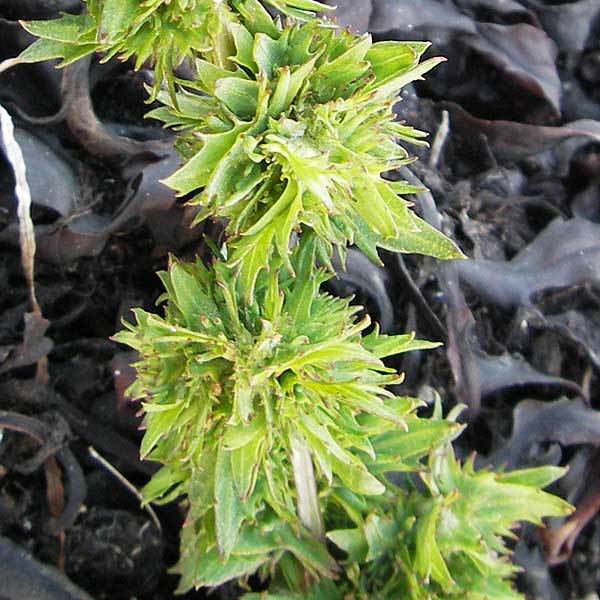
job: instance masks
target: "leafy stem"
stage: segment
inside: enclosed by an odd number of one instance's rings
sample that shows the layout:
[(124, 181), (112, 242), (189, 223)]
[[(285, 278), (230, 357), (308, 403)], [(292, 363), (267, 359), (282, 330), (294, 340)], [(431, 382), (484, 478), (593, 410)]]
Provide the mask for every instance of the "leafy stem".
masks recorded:
[[(61, 58), (64, 66), (93, 53), (153, 66), (156, 77), (148, 98), (159, 103), (146, 115), (174, 129), (183, 164), (164, 182), (199, 210), (197, 219), (221, 219), (226, 240), (210, 264), (170, 260), (168, 270), (159, 274), (166, 291), (159, 300), (161, 315), (138, 309), (114, 339), (138, 351), (137, 377), (128, 394), (142, 400), (145, 432), (140, 454), (163, 464), (144, 489), (145, 502), (167, 502), (184, 497), (189, 507), (176, 571), (181, 575), (179, 591), (245, 580), (257, 572), (274, 599), (378, 598), (503, 600), (516, 598), (504, 540), (519, 519), (539, 523), (544, 515), (565, 515), (571, 507), (540, 489), (562, 474), (553, 466), (513, 473), (495, 473), (457, 462), (450, 442), (462, 431), (452, 411), (445, 420), (438, 401), (430, 419), (421, 415), (422, 402), (390, 392), (403, 378), (384, 359), (411, 350), (435, 348), (435, 343), (414, 339), (414, 334), (382, 335), (350, 300), (331, 296), (321, 286), (335, 274), (331, 258), (353, 244), (378, 263), (378, 248), (455, 259), (464, 256), (454, 243), (418, 217), (404, 197), (422, 189), (382, 175), (413, 160), (403, 144), (423, 144), (425, 134), (397, 121), (392, 109), (403, 86), (420, 78), (444, 58), (422, 59), (429, 43), (381, 41), (339, 30), (314, 12), (328, 8), (316, 0), (86, 0), (87, 12), (50, 21), (28, 22), (23, 27), (40, 38), (13, 63)], [(188, 80), (174, 72), (185, 60), (194, 73)], [(289, 18), (272, 18), (265, 4)]]

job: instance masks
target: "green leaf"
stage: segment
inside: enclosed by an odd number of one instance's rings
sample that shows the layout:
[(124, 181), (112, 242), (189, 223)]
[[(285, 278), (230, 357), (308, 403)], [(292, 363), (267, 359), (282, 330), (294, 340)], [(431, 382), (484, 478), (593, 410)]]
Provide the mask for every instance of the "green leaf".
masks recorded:
[(390, 336), (386, 335), (380, 335), (378, 326), (376, 326), (373, 331), (363, 338), (363, 345), (378, 358), (383, 358), (414, 350), (433, 349), (440, 346), (440, 343), (414, 339), (414, 332), (406, 334)]
[[(357, 212), (363, 220), (369, 227), (369, 229), (384, 238), (397, 238), (399, 235), (399, 231), (388, 205), (380, 194), (376, 186), (370, 185), (368, 180), (356, 183), (352, 189), (353, 194), (355, 201), (355, 208)], [(398, 197), (393, 200), (399, 201)]]
[(98, 45), (94, 44), (77, 45), (65, 42), (43, 39), (38, 39), (21, 53), (18, 58), (20, 63), (34, 63), (59, 58), (63, 59), (58, 66), (62, 67), (66, 66), (95, 51)]
[(261, 271), (268, 267), (268, 260), (272, 251), (272, 244), (275, 233), (275, 227), (268, 227), (253, 236), (250, 236), (242, 242), (234, 243), (232, 255), (229, 264), (233, 267), (237, 267), (240, 287), (244, 292), (244, 298), (248, 303), (252, 303), (254, 298), (254, 290), (257, 278)]
[(411, 68), (416, 65), (420, 57), (431, 44), (428, 42), (412, 42), (382, 41), (373, 44), (367, 53), (366, 58), (369, 62), (379, 84)]
[[(229, 581), (252, 575), (265, 561), (265, 555), (245, 555), (241, 556), (233, 555), (225, 559), (216, 551), (212, 550), (200, 555), (196, 557), (197, 571), (194, 580), (194, 587), (206, 587), (215, 588)], [(180, 592), (188, 591), (189, 587), (177, 590)]]
[(382, 399), (366, 390), (358, 383), (353, 382), (341, 383), (331, 383), (312, 381), (305, 381), (304, 385), (310, 389), (317, 391), (325, 396), (337, 397), (343, 399), (347, 404), (367, 413), (377, 416), (395, 423), (402, 428), (406, 428), (406, 424), (403, 415), (399, 414), (391, 407), (386, 406)]
[(325, 547), (321, 542), (307, 536), (298, 537), (289, 527), (284, 527), (276, 534), (280, 540), (282, 545), (296, 557), (314, 576), (333, 577), (337, 569), (337, 565), (335, 561), (327, 551)]
[(352, 561), (364, 561), (368, 552), (368, 545), (363, 532), (358, 529), (346, 529), (344, 530), (334, 530), (327, 533), (327, 538), (331, 541), (348, 555), (348, 559)]
[(373, 496), (377, 496), (384, 493), (385, 487), (377, 478), (372, 475), (362, 463), (350, 463), (335, 456), (330, 457), (333, 470), (345, 486), (356, 493)]
[(172, 287), (173, 300), (177, 305), (181, 311), (185, 319), (187, 326), (191, 328), (197, 328), (201, 327), (202, 321), (209, 321), (213, 327), (215, 322), (219, 317), (218, 310), (197, 279), (182, 266), (175, 261), (169, 271), (170, 280)]
[(265, 214), (255, 222), (253, 226), (244, 231), (243, 235), (247, 237), (259, 234), (269, 227), (273, 227), (273, 223), (274, 219), (290, 208), (294, 200), (298, 195), (298, 188), (294, 181), (289, 181), (280, 197), (276, 200)]
[[(66, 44), (75, 45), (79, 43), (79, 39), (82, 34), (89, 31), (93, 31), (95, 24), (94, 19), (88, 14), (84, 13), (80, 15), (64, 14), (58, 19), (31, 21), (20, 21), (21, 24), (24, 29), (36, 37), (57, 42), (62, 42)], [(87, 43), (96, 45), (94, 38), (87, 40)]]
[(192, 468), (189, 493), (190, 505), (188, 521), (193, 521), (200, 518), (214, 506), (214, 481), (216, 469), (217, 450), (213, 448), (204, 450), (201, 464), (196, 465)]
[(395, 76), (387, 78), (384, 82), (376, 81), (371, 84), (366, 86), (364, 90), (365, 93), (373, 93), (372, 100), (387, 98), (391, 95), (396, 93), (407, 84), (417, 80), (421, 80), (423, 75), (446, 60), (444, 57), (435, 57), (427, 60), (419, 64), (412, 69)]
[(254, 61), (253, 54), (254, 38), (247, 28), (237, 23), (231, 23), (229, 27), (233, 37), (236, 50), (236, 54), (229, 59), (249, 69), (254, 73), (258, 72), (258, 67)]
[(275, 90), (269, 102), (269, 116), (276, 118), (289, 107), (289, 103), (287, 101), (290, 85), (291, 78), (289, 65), (281, 68)]
[(368, 548), (368, 553), (365, 559), (367, 561), (374, 561), (386, 556), (392, 551), (399, 542), (399, 537), (400, 529), (399, 524), (389, 517), (381, 517), (376, 514), (371, 514), (366, 518), (363, 529)]
[(145, 421), (146, 425), (146, 431), (142, 440), (140, 451), (140, 456), (142, 460), (146, 458), (156, 445), (161, 438), (170, 432), (171, 428), (182, 410), (182, 405), (175, 404), (171, 409), (147, 414)]
[(215, 529), (218, 549), (222, 559), (227, 560), (231, 555), (236, 543), (245, 516), (239, 496), (237, 492), (232, 472), (230, 452), (221, 444), (219, 448), (215, 467), (214, 492)]
[(394, 456), (404, 460), (417, 456), (421, 457), (427, 455), (429, 451), (454, 438), (461, 429), (460, 425), (451, 423), (444, 420), (436, 421), (429, 419), (412, 417), (407, 419), (408, 431), (396, 430), (389, 431), (373, 438), (372, 443), (377, 454)]
[(294, 322), (298, 325), (309, 320), (313, 301), (318, 286), (313, 275), (316, 247), (316, 237), (313, 235), (303, 237), (302, 243), (296, 256), (293, 265), (295, 273), (296, 281), (292, 294), (286, 303), (286, 308)]
[(164, 465), (158, 472), (153, 475), (151, 480), (146, 484), (142, 490), (145, 505), (151, 502), (157, 502), (160, 498), (164, 498), (170, 490), (175, 489), (178, 494), (181, 493), (179, 485), (185, 478), (185, 474), (183, 470), (174, 468), (172, 465)]
[(214, 170), (202, 195), (208, 205), (212, 204), (233, 206), (255, 187), (259, 185), (263, 176), (260, 167), (251, 161), (251, 141), (242, 134), (222, 158)]
[(237, 491), (242, 501), (245, 501), (248, 497), (252, 495), (257, 479), (261, 456), (261, 451), (264, 441), (263, 439), (255, 439), (250, 443), (240, 448), (230, 451), (231, 457), (231, 466)]
[(362, 462), (352, 454), (340, 446), (328, 429), (307, 415), (300, 415), (300, 421), (298, 425), (309, 442), (309, 446), (317, 448), (316, 441), (325, 449), (333, 471), (348, 488), (356, 493), (368, 495), (381, 495), (385, 490), (385, 486), (369, 472)]
[(202, 59), (198, 59), (195, 63), (196, 71), (198, 78), (202, 85), (202, 90), (207, 93), (214, 94), (216, 89), (216, 85), (220, 80), (225, 78), (238, 77), (243, 79), (247, 78), (243, 70), (232, 72)]
[(259, 89), (259, 82), (238, 78), (240, 77), (227, 77), (218, 80), (215, 84), (214, 96), (218, 98), (235, 114), (242, 119), (251, 119), (255, 114), (257, 109)]
[[(421, 254), (444, 260), (460, 258), (464, 258), (464, 254), (460, 250), (453, 241), (418, 217), (414, 216), (413, 221), (417, 228), (417, 231), (412, 231), (402, 230), (396, 239), (388, 238), (372, 238), (375, 244), (385, 249), (396, 252)], [(358, 239), (356, 243), (360, 245)]]
[(253, 33), (263, 33), (268, 35), (273, 38), (277, 38), (280, 32), (273, 20), (267, 11), (258, 0), (231, 0), (231, 4), (235, 9), (244, 19), (245, 26)]
[(315, 91), (326, 101), (330, 98), (335, 90), (340, 87), (351, 82), (366, 72), (369, 67), (369, 63), (364, 59), (372, 43), (370, 36), (365, 36), (360, 40), (355, 43), (345, 52), (330, 62), (326, 62), (318, 68), (313, 78)]
[(314, 68), (318, 55), (314, 55), (311, 59), (301, 66), (291, 72), (288, 66), (283, 67), (277, 86), (271, 100), (269, 114), (275, 118), (281, 113), (288, 110), (296, 97), (312, 72)]
[(566, 471), (565, 468), (553, 466), (544, 466), (518, 470), (499, 474), (497, 478), (499, 482), (543, 488), (549, 485), (564, 475)]
[(426, 581), (431, 577), (441, 586), (445, 593), (448, 593), (454, 585), (453, 580), (436, 542), (436, 527), (441, 506), (438, 504), (432, 507), (424, 516), (420, 518), (417, 528), (415, 560), (414, 564), (415, 568), (421, 576), (425, 577)]
[(181, 196), (203, 187), (207, 184), (219, 162), (236, 141), (241, 133), (247, 129), (247, 125), (240, 125), (227, 132), (203, 136), (203, 148), (197, 153), (181, 168), (162, 182), (174, 190)]
[(266, 434), (266, 425), (264, 415), (259, 415), (248, 423), (234, 427), (228, 427), (223, 437), (223, 444), (227, 450), (233, 450), (241, 448), (249, 444), (253, 444), (255, 440), (263, 438)]
[(288, 6), (310, 12), (320, 12), (333, 10), (333, 7), (316, 0), (266, 0), (267, 2), (285, 11), (285, 6)]
[(254, 37), (253, 58), (255, 63), (258, 67), (259, 71), (263, 73), (269, 78), (273, 77), (274, 71), (281, 63), (285, 56), (284, 49), (279, 40), (276, 41), (267, 35), (260, 33)]
[(129, 26), (134, 20), (139, 10), (139, 0), (102, 0), (102, 15), (98, 25), (98, 40), (103, 43), (107, 42), (112, 43), (124, 34), (127, 30)]
[(248, 425), (244, 424), (235, 428), (229, 428), (223, 438), (223, 442), (230, 452), (231, 466), (233, 476), (240, 499), (244, 501), (252, 494), (257, 479), (260, 462), (267, 432), (263, 415), (257, 415)]

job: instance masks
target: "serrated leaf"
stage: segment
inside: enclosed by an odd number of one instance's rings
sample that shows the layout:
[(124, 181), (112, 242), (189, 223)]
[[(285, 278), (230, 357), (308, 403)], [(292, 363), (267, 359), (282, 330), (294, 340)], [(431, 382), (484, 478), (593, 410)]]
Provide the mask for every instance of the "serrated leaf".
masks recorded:
[(247, 129), (247, 125), (240, 125), (227, 132), (203, 136), (203, 148), (196, 154), (181, 168), (162, 182), (177, 191), (179, 195), (184, 195), (203, 187), (207, 184), (219, 162), (236, 141), (241, 133)]
[(256, 482), (266, 434), (265, 421), (263, 415), (258, 415), (249, 424), (228, 429), (223, 441), (230, 453), (231, 467), (238, 494), (243, 502), (252, 494)]
[(436, 421), (425, 419), (409, 418), (407, 421), (408, 431), (389, 431), (373, 438), (372, 443), (377, 454), (397, 456), (402, 459), (408, 459), (415, 456), (425, 456), (432, 449), (454, 437), (460, 429), (459, 425), (444, 420)]
[(363, 345), (378, 358), (383, 358), (415, 350), (433, 349), (440, 346), (442, 343), (414, 339), (414, 333), (392, 336), (379, 334), (378, 326), (374, 330), (363, 338)]
[(237, 77), (228, 77), (218, 80), (215, 84), (214, 95), (218, 98), (235, 114), (241, 119), (249, 119), (255, 115), (258, 103), (259, 86), (258, 82)]
[(289, 6), (295, 8), (310, 12), (325, 12), (333, 10), (334, 8), (316, 0), (265, 0), (283, 10), (285, 6)]
[(213, 95), (215, 92), (217, 82), (225, 78), (231, 78), (232, 76), (243, 79), (247, 79), (247, 76), (242, 69), (234, 72), (225, 69), (203, 59), (198, 59), (195, 63), (197, 76), (202, 85), (202, 90)]
[[(282, 111), (287, 111), (314, 68), (318, 55), (315, 55), (308, 61), (292, 72), (289, 71), (289, 67), (285, 67), (287, 73), (285, 83), (278, 84), (271, 101), (271, 116), (278, 116)], [(283, 79), (282, 75), (279, 79)]]
[(58, 58), (62, 59), (58, 66), (64, 67), (95, 51), (98, 45), (94, 44), (77, 45), (66, 42), (44, 39), (38, 39), (24, 50), (18, 57), (19, 63), (34, 63)]
[[(417, 227), (416, 231), (401, 230), (396, 239), (389, 238), (383, 239), (371, 236), (371, 243), (379, 246), (385, 249), (396, 252), (421, 254), (444, 260), (460, 258), (464, 258), (464, 255), (454, 242), (437, 230), (418, 217), (414, 216), (413, 219), (414, 223)], [(360, 245), (358, 239), (356, 243)]]
[(369, 63), (364, 60), (367, 53), (372, 44), (370, 36), (364, 36), (361, 40), (355, 43), (345, 52), (330, 62), (326, 62), (319, 67), (314, 76), (314, 82), (315, 91), (326, 101), (337, 88), (354, 80), (359, 77), (367, 71), (369, 67)]
[[(263, 555), (245, 555), (241, 556), (233, 555), (225, 559), (215, 550), (204, 553), (196, 558), (196, 573), (194, 577), (194, 587), (207, 587), (214, 588), (220, 586), (229, 581), (252, 575), (268, 559)], [(180, 592), (188, 591), (186, 589), (181, 589)]]
[(253, 58), (253, 52), (254, 38), (247, 28), (240, 24), (236, 23), (231, 23), (229, 27), (233, 37), (236, 50), (236, 54), (229, 59), (249, 69), (253, 72), (257, 72), (258, 68)]
[(268, 227), (253, 236), (248, 236), (248, 239), (238, 245), (234, 245), (230, 263), (231, 267), (237, 267), (240, 287), (244, 292), (244, 296), (247, 302), (252, 303), (254, 296), (254, 290), (257, 278), (261, 271), (268, 267), (268, 259), (272, 251), (272, 241), (275, 234), (275, 227)]
[(185, 472), (181, 469), (176, 469), (169, 465), (164, 465), (160, 470), (153, 475), (151, 480), (146, 484), (142, 490), (145, 504), (152, 502), (157, 502), (160, 498), (164, 498), (170, 490), (175, 489), (180, 493), (179, 485), (185, 478)]
[[(80, 34), (93, 30), (95, 24), (94, 20), (90, 15), (85, 13), (78, 15), (63, 13), (61, 17), (57, 19), (33, 21), (22, 21), (21, 24), (26, 31), (39, 38), (75, 45), (79, 43)], [(95, 39), (86, 40), (89, 43), (94, 43)]]
[(258, 32), (254, 39), (253, 52), (253, 59), (260, 72), (264, 73), (269, 78), (273, 77), (274, 71), (281, 63), (285, 56), (285, 49), (279, 40), (275, 40), (269, 36)]
[(165, 410), (158, 412), (148, 413), (145, 420), (146, 426), (146, 431), (142, 440), (140, 448), (140, 456), (142, 460), (152, 451), (161, 438), (168, 434), (180, 413), (182, 406), (176, 405), (169, 410)]
[(189, 495), (190, 501), (190, 505), (188, 521), (192, 521), (201, 518), (207, 511), (211, 509), (214, 503), (214, 483), (217, 455), (216, 449), (211, 448), (204, 452), (201, 464), (194, 466), (191, 474)]
[(368, 552), (365, 561), (374, 561), (388, 555), (395, 547), (399, 543), (398, 536), (400, 529), (399, 524), (389, 517), (382, 517), (376, 514), (372, 514), (367, 517), (364, 524), (363, 531), (368, 547)]
[(222, 560), (228, 560), (234, 548), (245, 516), (241, 502), (235, 486), (231, 465), (230, 452), (220, 445), (218, 450), (215, 468), (214, 487), (214, 499), (215, 527), (218, 550)]
[(174, 263), (169, 271), (170, 280), (172, 287), (172, 298), (181, 311), (188, 327), (193, 328), (197, 328), (201, 326), (201, 318), (211, 322), (214, 327), (215, 320), (219, 318), (218, 310), (211, 299), (194, 276), (187, 272), (185, 268), (177, 263)]
[(382, 399), (361, 388), (360, 384), (351, 382), (345, 384), (310, 381), (305, 381), (304, 385), (309, 388), (319, 392), (326, 396), (344, 398), (348, 404), (362, 411), (377, 416), (395, 423), (405, 429), (406, 425), (403, 415), (397, 413), (393, 408), (386, 406)]
[(364, 561), (368, 552), (368, 545), (363, 532), (358, 529), (346, 529), (344, 530), (334, 530), (327, 533), (327, 538), (331, 541), (348, 555), (348, 559), (352, 561)]
[(239, 425), (235, 427), (228, 427), (223, 438), (223, 444), (227, 450), (232, 450), (240, 448), (255, 441), (255, 440), (265, 436), (266, 432), (266, 427), (264, 415), (260, 414), (247, 424)]
[(294, 267), (297, 284), (294, 286), (293, 293), (286, 303), (286, 308), (294, 322), (298, 324), (306, 322), (310, 319), (310, 313), (316, 290), (314, 277), (311, 277), (315, 258), (316, 244), (316, 237), (313, 235), (309, 236), (305, 236), (294, 261)]
[(278, 531), (277, 536), (284, 548), (289, 551), (315, 576), (333, 577), (337, 569), (337, 565), (335, 561), (327, 551), (324, 545), (319, 541), (307, 536), (297, 537), (288, 526)]
[(416, 548), (414, 565), (419, 574), (427, 580), (431, 577), (438, 583), (447, 594), (454, 585), (454, 582), (442, 555), (436, 543), (436, 529), (440, 508), (440, 504), (433, 506), (424, 516), (419, 519), (416, 536)]
[(261, 450), (264, 440), (262, 439), (256, 439), (251, 442), (237, 449), (230, 451), (231, 459), (231, 466), (237, 491), (242, 501), (245, 501), (253, 492), (257, 480), (259, 465), (260, 467)]
[(289, 209), (298, 194), (298, 188), (294, 181), (289, 181), (284, 190), (277, 200), (275, 200), (269, 210), (255, 222), (253, 226), (244, 231), (243, 236), (252, 236), (258, 234), (268, 227), (273, 227), (273, 222), (275, 218), (279, 216), (285, 211)]
[(314, 446), (317, 440), (327, 451), (327, 457), (333, 471), (348, 488), (356, 493), (368, 495), (379, 495), (385, 491), (385, 486), (369, 472), (362, 462), (352, 454), (341, 447), (326, 427), (318, 423), (308, 415), (301, 415), (300, 418), (304, 435), (309, 441), (309, 446)]
[(98, 25), (98, 40), (103, 43), (108, 42), (113, 42), (119, 38), (127, 29), (129, 25), (133, 22), (139, 11), (139, 4), (138, 0), (102, 0), (102, 15)]
[(345, 461), (341, 460), (335, 456), (331, 456), (332, 469), (342, 482), (345, 485), (351, 490), (357, 493), (366, 495), (375, 496), (382, 495), (385, 491), (385, 486), (375, 477), (371, 474), (363, 464), (349, 464)]
[(366, 58), (370, 63), (379, 84), (407, 70), (416, 65), (420, 57), (431, 44), (428, 42), (413, 42), (381, 41), (373, 44), (367, 53)]
[[(386, 202), (379, 192), (376, 185), (368, 185), (373, 182), (365, 181), (367, 182), (357, 182), (352, 189), (355, 202), (355, 209), (362, 219), (369, 227), (369, 229), (384, 238), (397, 238), (399, 234), (399, 230)], [(400, 201), (396, 196), (393, 201)]]
[(423, 75), (441, 63), (447, 60), (442, 57), (436, 57), (427, 60), (417, 65), (412, 69), (395, 76), (387, 78), (382, 82), (376, 81), (365, 87), (365, 93), (373, 92), (372, 100), (386, 98), (393, 94), (397, 93), (401, 88), (414, 81), (421, 80)]
[(268, 35), (273, 38), (277, 38), (280, 32), (273, 20), (263, 5), (257, 0), (232, 0), (232, 4), (242, 17), (244, 17), (244, 25), (253, 33), (263, 33)]
[(520, 485), (524, 485), (539, 488), (544, 488), (563, 476), (566, 472), (566, 468), (548, 465), (544, 466), (517, 470), (506, 473), (501, 473), (497, 475), (498, 482)]

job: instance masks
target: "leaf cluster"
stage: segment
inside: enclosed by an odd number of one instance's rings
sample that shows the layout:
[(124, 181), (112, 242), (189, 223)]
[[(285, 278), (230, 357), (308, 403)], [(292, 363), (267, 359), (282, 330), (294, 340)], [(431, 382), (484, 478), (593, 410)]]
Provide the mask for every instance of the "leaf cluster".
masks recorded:
[[(317, 241), (313, 234), (297, 247), (291, 258), (297, 277), (291, 278), (283, 267), (259, 274), (254, 301), (247, 305), (240, 281), (222, 260), (209, 266), (172, 261), (168, 272), (160, 274), (166, 289), (164, 319), (137, 309), (136, 322), (115, 337), (142, 354), (131, 394), (143, 398), (145, 434), (141, 454), (165, 464), (144, 490), (146, 501), (168, 501), (183, 495), (190, 499), (190, 510), (182, 535), (182, 554), (176, 571), (181, 574), (180, 591), (203, 586), (211, 587), (258, 572), (272, 579), (273, 599), (303, 594), (306, 572), (319, 582), (313, 588), (314, 598), (440, 598), (500, 599), (519, 598), (509, 581), (515, 569), (507, 560), (506, 538), (517, 521), (539, 522), (543, 515), (564, 515), (570, 510), (566, 502), (539, 490), (559, 476), (561, 469), (547, 468), (505, 474), (474, 470), (472, 460), (462, 466), (456, 461), (449, 443), (462, 429), (450, 419), (441, 419), (439, 406), (433, 418), (417, 417), (418, 400), (395, 397), (385, 387), (402, 379), (381, 361), (385, 356), (436, 345), (414, 340), (412, 335), (384, 336), (375, 331), (361, 336), (369, 320), (356, 320), (357, 307), (318, 290), (329, 276), (325, 270), (313, 271)], [(296, 439), (307, 446), (314, 461), (321, 508), (326, 518), (327, 539), (348, 555), (341, 574), (331, 552), (304, 527), (297, 513), (295, 482), (290, 467)], [(394, 485), (384, 476), (389, 472), (404, 473), (401, 485)], [(331, 579), (342, 576), (332, 593)]]
[[(61, 57), (63, 67), (90, 53), (102, 52), (106, 61), (115, 56), (122, 60), (134, 58), (136, 70), (147, 62), (154, 67), (156, 78), (152, 99), (157, 94), (162, 83), (166, 83), (171, 93), (175, 93), (176, 69), (185, 60), (191, 63), (196, 57), (209, 56), (220, 63), (222, 54), (217, 51), (227, 38), (225, 26), (242, 14), (261, 14), (263, 9), (258, 0), (229, 0), (225, 2), (210, 0), (84, 0), (87, 11), (79, 15), (65, 14), (59, 19), (26, 22), (22, 25), (39, 39), (20, 56), (22, 62), (33, 62)], [(327, 6), (314, 0), (264, 0), (287, 16), (303, 19), (314, 17), (314, 11), (327, 10)]]
[(356, 243), (371, 259), (378, 261), (376, 246), (404, 252), (417, 252), (445, 258), (462, 256), (454, 244), (410, 211), (411, 204), (397, 195), (417, 192), (415, 186), (383, 179), (382, 174), (412, 160), (398, 141), (422, 143), (423, 133), (396, 121), (393, 108), (399, 90), (444, 59), (419, 60), (429, 44), (417, 42), (373, 42), (368, 35), (358, 38), (347, 31), (339, 32), (317, 21), (282, 25), (270, 19), (254, 19), (245, 26), (233, 23), (229, 26), (234, 46), (226, 69), (204, 60), (196, 60), (197, 80), (185, 82), (174, 100), (164, 93), (159, 97), (166, 105), (148, 114), (170, 126), (186, 130), (177, 143), (187, 163), (165, 182), (201, 208), (196, 220), (200, 221), (208, 216), (225, 219), (231, 240), (229, 265), (236, 267), (251, 297), (256, 277), (271, 262), (274, 252), (293, 275), (289, 257), (290, 242), (298, 231), (309, 230), (318, 234), (318, 254), (327, 262), (335, 246), (341, 253), (348, 244)]
[(472, 600), (517, 600), (523, 597), (513, 587), (511, 578), (518, 569), (509, 562), (509, 553), (505, 539), (514, 537), (512, 530), (521, 520), (540, 525), (542, 516), (564, 516), (572, 509), (563, 499), (539, 490), (563, 475), (564, 469), (549, 466), (506, 473), (495, 473), (484, 469), (476, 471), (470, 458), (463, 466), (456, 460), (451, 446), (447, 443), (430, 454), (429, 468), (420, 475), (426, 487), (417, 486), (410, 492), (410, 484), (398, 489), (396, 495), (379, 503), (359, 527), (332, 531), (327, 536), (347, 554), (345, 588), (352, 591), (352, 598), (404, 598), (415, 600), (467, 599)]
[[(308, 447), (316, 466), (317, 486), (324, 491), (339, 488), (362, 497), (385, 493), (384, 470), (415, 469), (416, 462), (431, 445), (431, 436), (446, 435), (453, 428), (446, 424), (431, 431), (410, 431), (407, 420), (419, 403), (411, 398), (395, 398), (386, 388), (402, 379), (381, 361), (385, 356), (438, 345), (413, 339), (413, 335), (385, 336), (374, 330), (366, 336), (361, 335), (370, 320), (355, 318), (360, 308), (318, 290), (322, 282), (330, 276), (323, 270), (314, 272), (316, 237), (312, 236), (299, 245), (292, 258), (296, 279), (280, 268), (260, 275), (253, 304), (245, 304), (242, 286), (232, 270), (218, 260), (209, 269), (200, 262), (186, 264), (173, 260), (168, 271), (160, 275), (166, 289), (165, 318), (136, 309), (136, 322), (114, 338), (136, 349), (143, 359), (136, 365), (138, 376), (129, 393), (143, 399), (145, 434), (140, 453), (165, 465), (145, 490), (146, 499), (168, 501), (182, 494), (190, 496), (191, 504), (187, 534), (195, 533), (194, 547), (216, 552), (220, 562), (239, 552), (238, 540), (246, 524), (256, 521), (256, 513), (278, 517), (277, 532), (300, 533), (302, 528), (296, 512), (294, 481), (289, 467), (296, 440)], [(326, 576), (332, 569), (326, 560), (319, 569), (300, 558), (305, 567)], [(214, 585), (214, 581), (204, 574), (194, 574), (194, 585)], [(269, 561), (272, 549), (251, 557), (252, 564)]]

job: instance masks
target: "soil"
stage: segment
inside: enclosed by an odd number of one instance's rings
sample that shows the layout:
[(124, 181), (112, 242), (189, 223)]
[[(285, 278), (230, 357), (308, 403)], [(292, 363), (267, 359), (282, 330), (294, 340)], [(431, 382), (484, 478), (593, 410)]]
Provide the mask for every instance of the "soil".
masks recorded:
[[(570, 466), (570, 472), (553, 490), (575, 504), (575, 535), (560, 521), (549, 523), (545, 533), (523, 526), (515, 543), (515, 560), (524, 568), (517, 585), (530, 599), (576, 599), (600, 592), (600, 457), (600, 181), (600, 4), (595, 0), (564, 2), (549, 0), (349, 0), (339, 2), (338, 21), (377, 39), (433, 40), (427, 56), (444, 55), (449, 61), (404, 92), (396, 109), (401, 120), (432, 134), (433, 148), (410, 148), (421, 160), (389, 177), (423, 182), (431, 192), (415, 196), (416, 209), (425, 219), (438, 222), (472, 260), (446, 266), (426, 257), (384, 255), (385, 268), (377, 267), (351, 251), (347, 271), (329, 285), (336, 294), (355, 294), (389, 333), (416, 330), (419, 336), (445, 341), (444, 349), (408, 355), (395, 365), (407, 373), (401, 392), (431, 399), (437, 390), (448, 409), (459, 401), (467, 405), (467, 429), (457, 444), (461, 456), (477, 451), (480, 463), (515, 468), (550, 463)], [(97, 455), (103, 457), (138, 490), (157, 467), (137, 459), (140, 438), (138, 408), (123, 396), (131, 377), (131, 355), (109, 338), (135, 305), (151, 310), (161, 290), (155, 272), (165, 267), (169, 251), (187, 258), (204, 252), (203, 234), (218, 239), (218, 225), (189, 228), (190, 212), (159, 180), (175, 169), (178, 159), (171, 149), (169, 135), (142, 118), (148, 71), (133, 72), (130, 64), (91, 62), (69, 72), (75, 98), (64, 122), (40, 124), (35, 119), (56, 113), (64, 101), (60, 72), (47, 64), (20, 67), (0, 75), (0, 103), (12, 114), (30, 177), (36, 233), (35, 288), (43, 317), (31, 311), (18, 240), (13, 173), (0, 148), (0, 542), (0, 596), (16, 600), (28, 597), (160, 600), (173, 597), (178, 578), (168, 572), (177, 559), (178, 535), (186, 510), (179, 502), (155, 507), (157, 521)], [(80, 9), (78, 1), (0, 0), (0, 59), (13, 56), (33, 40), (15, 22), (21, 18), (42, 18)], [(239, 597), (233, 587), (217, 591), (221, 598)], [(48, 377), (35, 365), (46, 356)], [(205, 598), (202, 590), (182, 597)], [(98, 142), (100, 127), (111, 133)]]

